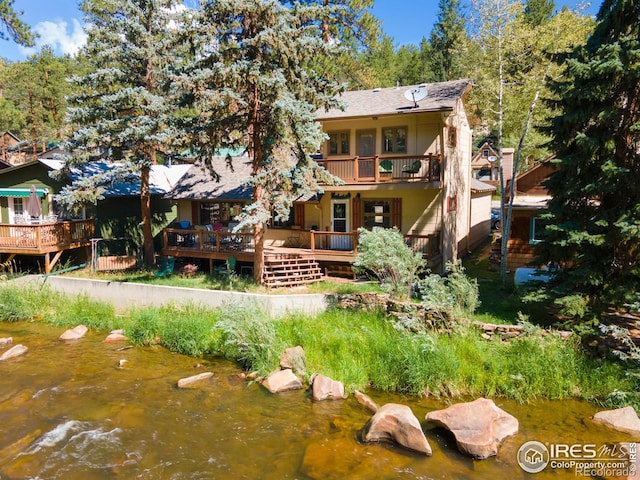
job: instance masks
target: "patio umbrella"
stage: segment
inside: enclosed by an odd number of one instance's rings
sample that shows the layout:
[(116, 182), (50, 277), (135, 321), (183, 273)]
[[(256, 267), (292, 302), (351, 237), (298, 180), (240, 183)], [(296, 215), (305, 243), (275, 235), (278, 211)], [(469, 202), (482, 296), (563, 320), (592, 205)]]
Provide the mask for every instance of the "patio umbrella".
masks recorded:
[(30, 188), (30, 193), (28, 207), (28, 214), (33, 218), (38, 218), (41, 216), (42, 212), (40, 201), (37, 195), (36, 187), (32, 184)]

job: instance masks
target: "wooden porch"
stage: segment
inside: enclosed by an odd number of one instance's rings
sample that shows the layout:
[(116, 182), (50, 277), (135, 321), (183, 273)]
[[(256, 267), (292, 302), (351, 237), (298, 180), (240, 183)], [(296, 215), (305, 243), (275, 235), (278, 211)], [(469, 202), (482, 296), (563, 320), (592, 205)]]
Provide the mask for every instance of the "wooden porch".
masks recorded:
[[(201, 229), (164, 228), (163, 233), (163, 242), (162, 255), (167, 256), (209, 259), (211, 267), (213, 260), (223, 261), (232, 256), (241, 262), (254, 263), (255, 247), (253, 233), (237, 233), (222, 231), (215, 232)], [(308, 230), (292, 230), (292, 234), (284, 244), (265, 245), (265, 262), (271, 259), (282, 259), (283, 257), (312, 259), (318, 262), (329, 262), (350, 264), (354, 262), (357, 252), (358, 232), (346, 232), (348, 233)], [(405, 241), (414, 252), (421, 252), (426, 261), (432, 264), (438, 262), (440, 257), (440, 233), (429, 235), (404, 235)]]
[(317, 163), (333, 175), (339, 177), (347, 184), (393, 182), (441, 182), (441, 156), (433, 154), (428, 155), (394, 156), (355, 157), (347, 159), (317, 159)]
[(50, 273), (52, 269), (64, 251), (79, 248), (89, 248), (91, 244), (91, 239), (94, 235), (94, 224), (93, 219), (83, 220), (32, 224), (0, 224), (0, 266), (9, 265), (16, 255), (37, 256), (44, 256), (44, 265), (46, 274)]

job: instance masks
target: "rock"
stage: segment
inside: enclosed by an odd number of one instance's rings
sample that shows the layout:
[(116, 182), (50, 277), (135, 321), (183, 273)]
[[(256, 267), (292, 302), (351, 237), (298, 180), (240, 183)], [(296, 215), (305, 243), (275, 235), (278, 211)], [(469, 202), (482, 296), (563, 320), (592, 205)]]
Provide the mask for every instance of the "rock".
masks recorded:
[(388, 403), (379, 408), (366, 425), (363, 438), (365, 442), (391, 441), (406, 448), (425, 455), (431, 455), (432, 451), (419, 422), (408, 406), (392, 403)]
[(105, 338), (104, 342), (107, 343), (113, 343), (123, 341), (127, 341), (128, 339), (125, 335), (121, 333), (112, 332)]
[(345, 399), (346, 397), (344, 386), (341, 382), (333, 380), (323, 375), (319, 374), (314, 376), (312, 387), (312, 396), (314, 400), (318, 401), (330, 399), (334, 400)]
[(266, 378), (261, 384), (272, 393), (279, 393), (291, 390), (301, 389), (302, 385), (300, 381), (290, 369), (285, 369), (283, 370), (275, 371)]
[(477, 459), (484, 459), (497, 454), (499, 444), (505, 438), (518, 432), (519, 425), (518, 420), (495, 405), (492, 400), (480, 398), (471, 402), (455, 404), (445, 409), (429, 412), (426, 416), (427, 421), (451, 431), (455, 438), (459, 450), (463, 453)]
[(118, 366), (121, 368), (123, 368), (126, 363), (128, 363), (128, 360), (124, 359), (120, 359), (118, 363)]
[(628, 433), (636, 437), (640, 437), (640, 419), (632, 406), (599, 412), (594, 415), (593, 420), (598, 423), (622, 432)]
[(3, 353), (0, 357), (0, 361), (3, 361), (22, 355), (28, 351), (27, 347), (20, 344), (18, 344)]
[(178, 388), (188, 388), (192, 386), (197, 383), (201, 382), (210, 378), (213, 376), (213, 372), (203, 372), (203, 373), (178, 380), (177, 384)]
[(12, 337), (6, 337), (4, 338), (0, 338), (0, 348), (3, 348), (13, 343), (13, 341)]
[(87, 326), (79, 325), (71, 329), (66, 330), (59, 338), (61, 340), (76, 340), (81, 338), (85, 336), (88, 330)]
[(280, 365), (281, 369), (290, 369), (296, 374), (304, 376), (306, 372), (306, 356), (304, 350), (300, 345), (295, 347), (287, 348), (283, 353), (280, 359)]
[(371, 398), (364, 394), (356, 390), (354, 391), (354, 395), (357, 401), (362, 405), (368, 409), (373, 413), (377, 412), (379, 405), (374, 402)]

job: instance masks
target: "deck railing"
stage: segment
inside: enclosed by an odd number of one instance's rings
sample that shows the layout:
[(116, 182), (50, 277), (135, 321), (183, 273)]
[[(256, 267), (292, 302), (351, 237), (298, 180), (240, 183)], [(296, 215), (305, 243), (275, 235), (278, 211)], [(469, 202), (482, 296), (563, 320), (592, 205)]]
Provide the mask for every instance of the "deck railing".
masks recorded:
[(402, 181), (441, 181), (441, 160), (439, 155), (431, 155), (382, 157), (378, 155), (371, 157), (356, 157), (348, 159), (320, 159), (316, 162), (333, 175), (338, 177), (347, 183)]
[(200, 229), (165, 228), (163, 231), (163, 245), (170, 248), (189, 249), (204, 251), (220, 252), (233, 251), (255, 251), (254, 237), (253, 233), (236, 233), (224, 231), (212, 231)]
[(88, 243), (94, 234), (94, 223), (92, 219), (80, 220), (34, 224), (0, 224), (0, 248), (34, 250), (60, 249), (83, 243)]

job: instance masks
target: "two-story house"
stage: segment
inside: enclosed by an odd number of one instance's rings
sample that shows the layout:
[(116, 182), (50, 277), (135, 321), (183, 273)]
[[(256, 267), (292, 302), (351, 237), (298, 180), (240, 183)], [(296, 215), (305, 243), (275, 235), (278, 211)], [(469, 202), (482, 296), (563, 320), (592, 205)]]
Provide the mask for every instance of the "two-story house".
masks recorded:
[[(317, 118), (328, 138), (315, 154), (316, 161), (329, 172), (343, 181), (341, 185), (325, 185), (323, 194), (299, 199), (295, 204), (288, 222), (272, 222), (265, 234), (265, 267), (269, 265), (269, 256), (281, 259), (285, 254), (310, 256), (321, 264), (351, 263), (355, 257), (358, 227), (397, 227), (414, 250), (422, 252), (432, 267), (436, 269), (470, 249), (472, 243), (489, 235), (490, 199), (493, 188), (471, 188), (471, 166), (472, 132), (465, 112), (464, 98), (471, 86), (469, 79), (422, 85), (345, 92), (341, 97), (346, 107), (342, 110), (318, 111)], [(177, 201), (181, 227), (196, 227), (198, 233), (191, 235), (183, 228), (167, 229), (162, 254), (167, 255), (222, 260), (232, 255), (242, 262), (251, 263), (253, 252), (250, 234), (232, 235), (233, 217), (250, 199), (250, 191), (242, 188), (245, 161), (238, 157), (233, 162), (240, 168), (216, 170), (221, 180), (217, 182), (196, 165), (168, 197)], [(231, 236), (242, 241), (230, 242)]]

